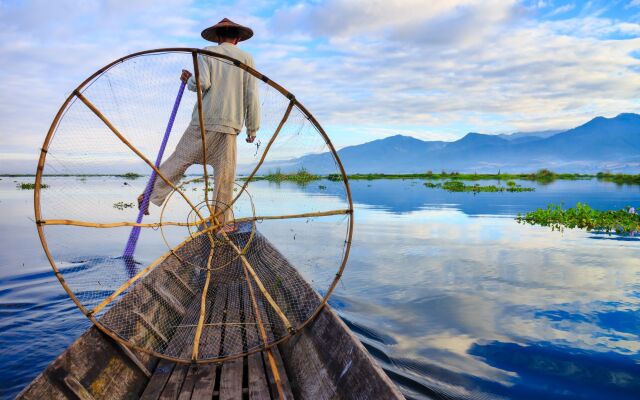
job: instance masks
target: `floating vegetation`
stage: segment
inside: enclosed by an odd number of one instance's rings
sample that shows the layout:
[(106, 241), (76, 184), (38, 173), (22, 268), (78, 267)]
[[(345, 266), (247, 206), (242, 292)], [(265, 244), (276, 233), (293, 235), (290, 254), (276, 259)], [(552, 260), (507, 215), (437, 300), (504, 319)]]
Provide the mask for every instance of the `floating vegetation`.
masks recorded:
[(562, 206), (550, 204), (546, 209), (539, 209), (522, 215), (518, 214), (516, 220), (520, 223), (534, 225), (547, 226), (551, 227), (552, 231), (562, 231), (566, 228), (576, 228), (585, 229), (588, 231), (594, 230), (603, 231), (608, 233), (615, 232), (619, 234), (625, 234), (640, 231), (640, 214), (629, 212), (630, 208), (615, 211), (611, 210), (603, 211), (593, 209), (586, 204), (578, 203), (575, 208), (562, 209)]
[[(466, 180), (470, 181), (483, 180), (511, 181), (515, 179), (536, 181), (542, 183), (548, 183), (557, 180), (571, 180), (590, 179), (596, 177), (596, 175), (567, 173), (556, 173), (547, 169), (542, 169), (533, 173), (524, 173), (512, 174), (499, 172), (494, 174), (484, 173), (485, 174), (472, 173), (465, 173), (441, 171), (440, 173), (434, 173), (428, 170), (426, 173), (404, 174), (386, 174), (382, 173), (362, 174), (352, 174), (347, 176), (351, 180), (402, 179), (400, 180), (412, 179), (441, 180)], [(338, 181), (342, 179), (340, 174), (330, 174), (326, 178), (333, 181)]]
[[(43, 174), (43, 176), (48, 177), (129, 177), (136, 178), (144, 176), (136, 173), (116, 174), (91, 174)], [(0, 176), (5, 177), (35, 177), (35, 174), (0, 174)]]
[[(558, 175), (554, 172), (547, 169), (541, 169), (534, 173), (528, 175), (525, 179), (533, 180), (539, 182), (544, 183), (548, 183), (554, 181), (558, 179)], [(572, 179), (571, 177), (567, 179)]]
[(634, 174), (624, 174), (620, 173), (616, 174), (612, 174), (608, 172), (599, 172), (596, 176), (598, 180), (604, 181), (608, 181), (613, 182), (619, 184), (640, 184), (640, 174), (632, 175)]
[(127, 208), (131, 208), (135, 207), (135, 204), (133, 202), (127, 203), (121, 201), (113, 204), (113, 208), (115, 208), (119, 210), (123, 210)]
[(142, 175), (136, 173), (130, 172), (120, 175), (115, 175), (126, 179), (136, 180), (135, 179), (142, 177)]
[(254, 177), (254, 180), (265, 180), (278, 183), (286, 181), (294, 182), (301, 185), (305, 185), (310, 182), (322, 179), (324, 178), (322, 176), (309, 173), (306, 169), (302, 168), (298, 172), (294, 173), (282, 173), (279, 168), (275, 173), (271, 173), (267, 175), (256, 177)]
[(467, 185), (463, 182), (450, 180), (441, 184), (439, 183), (428, 182), (424, 183), (425, 187), (432, 188), (441, 188), (450, 192), (470, 192), (474, 193), (487, 192), (531, 192), (535, 190), (534, 188), (524, 187), (521, 186), (512, 181), (507, 182), (507, 186), (486, 185), (484, 186), (477, 184)]
[[(15, 186), (19, 189), (22, 190), (34, 190), (35, 188), (35, 183), (19, 183)], [(40, 189), (45, 189), (49, 187), (49, 185), (43, 183), (40, 187), (42, 188)]]

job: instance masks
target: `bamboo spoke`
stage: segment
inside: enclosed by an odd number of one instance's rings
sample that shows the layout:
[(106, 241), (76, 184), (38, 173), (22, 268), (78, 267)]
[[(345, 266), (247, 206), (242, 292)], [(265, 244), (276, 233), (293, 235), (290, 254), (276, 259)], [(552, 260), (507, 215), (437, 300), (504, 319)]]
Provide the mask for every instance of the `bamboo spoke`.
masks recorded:
[(79, 220), (55, 219), (43, 220), (39, 221), (39, 224), (44, 225), (66, 225), (83, 227), (102, 228), (131, 227), (154, 228), (158, 228), (164, 226), (182, 226), (186, 227), (191, 226), (197, 226), (208, 221), (208, 219), (191, 222), (177, 222), (171, 221), (152, 223), (121, 222), (107, 223), (97, 223)]
[[(268, 338), (262, 320), (260, 310), (258, 306), (252, 284), (248, 274), (246, 266), (244, 266), (243, 270), (249, 291), (256, 320), (264, 346), (267, 346), (268, 342)], [(284, 397), (281, 385), (281, 380), (274, 356), (270, 348), (266, 350), (269, 363), (275, 381), (279, 399), (283, 399)]]
[(319, 212), (315, 212), (296, 214), (277, 215), (267, 216), (259, 216), (239, 218), (235, 221), (236, 223), (248, 221), (276, 220), (288, 219), (305, 218), (321, 217), (339, 215), (343, 215), (350, 214), (352, 210), (346, 209), (338, 209), (336, 210), (325, 211)]
[(248, 270), (261, 292), (284, 324), (286, 329), (290, 332), (292, 332), (293, 328), (289, 320), (264, 286), (261, 280), (247, 259), (242, 250), (240, 250), (234, 242), (230, 240), (228, 236), (224, 231), (220, 231), (226, 242), (239, 256), (245, 269)]
[(83, 94), (76, 90), (75, 94), (98, 118), (102, 120), (109, 129), (131, 150), (137, 155), (150, 167), (156, 172), (157, 176), (161, 178), (168, 185), (182, 196), (183, 198), (198, 215), (202, 218), (199, 214), (197, 209), (183, 192), (172, 182), (145, 156), (122, 135), (111, 123)]
[(206, 277), (201, 298), (201, 302), (199, 316), (198, 324), (196, 329), (192, 351), (192, 360), (196, 361), (198, 357), (199, 345), (201, 336), (204, 323), (206, 308), (206, 299), (211, 276), (211, 272), (210, 268), (214, 253), (214, 248), (212, 247), (209, 254), (207, 265), (207, 270)]
[[(81, 100), (113, 133), (131, 150), (156, 172), (156, 175), (160, 178), (183, 198), (200, 219), (200, 220), (204, 220), (199, 211), (189, 199), (182, 190), (181, 190), (162, 173), (157, 167), (134, 146), (114, 127), (111, 123), (80, 91), (76, 89), (74, 92), (75, 96)], [(209, 232), (209, 240), (212, 246), (214, 242), (214, 240), (209, 230), (206, 231)]]
[[(262, 293), (276, 313), (284, 323), (286, 329), (290, 332), (293, 330), (291, 323), (272, 297), (264, 286), (262, 282), (258, 276), (255, 271), (246, 258), (244, 254), (239, 253), (242, 262), (244, 266), (249, 272), (254, 280), (256, 284)], [(236, 248), (236, 251), (240, 252), (240, 250)]]
[(152, 263), (143, 269), (113, 292), (113, 293), (106, 298), (99, 304), (89, 312), (90, 315), (94, 315), (100, 311), (127, 289), (137, 281), (148, 272), (152, 270), (156, 266), (161, 263), (165, 259), (172, 254), (172, 251), (169, 251)]
[[(211, 221), (212, 217), (206, 218), (191, 222), (182, 222), (168, 221), (153, 223), (118, 222), (108, 223), (96, 223), (88, 221), (61, 219), (42, 220), (38, 223), (46, 226), (61, 225), (66, 225), (83, 227), (102, 228), (131, 227), (156, 228), (164, 226), (176, 226), (185, 227), (198, 226)], [(239, 218), (235, 220), (236, 223), (252, 221), (274, 220), (304, 218), (321, 217), (328, 216), (349, 214), (351, 210), (345, 209), (339, 209), (329, 211), (294, 214), (267, 216), (256, 216)], [(212, 225), (213, 228), (219, 227), (221, 224)]]
[[(253, 170), (250, 174), (246, 179), (237, 194), (232, 200), (228, 207), (232, 207), (245, 190), (250, 182), (258, 171), (261, 166), (266, 158), (270, 148), (279, 134), (282, 128), (288, 119), (289, 116), (295, 103), (295, 100), (291, 100), (282, 118), (270, 140), (267, 145), (259, 161)], [(215, 213), (214, 217), (218, 217), (223, 211)]]
[(217, 227), (213, 227), (199, 232), (189, 237), (172, 249), (164, 254), (142, 270), (137, 274), (122, 285), (93, 309), (86, 314), (90, 315), (94, 315), (100, 311), (127, 289), (147, 273), (152, 271), (155, 267), (182, 247), (189, 243), (190, 241), (194, 240), (200, 236), (206, 234), (210, 236), (212, 230), (217, 229)]

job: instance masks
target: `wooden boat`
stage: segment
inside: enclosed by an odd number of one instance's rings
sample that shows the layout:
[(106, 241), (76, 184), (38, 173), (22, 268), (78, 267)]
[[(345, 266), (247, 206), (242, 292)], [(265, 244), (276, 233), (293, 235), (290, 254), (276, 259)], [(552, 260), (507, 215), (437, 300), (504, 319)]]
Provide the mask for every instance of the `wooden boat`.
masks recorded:
[[(58, 357), (18, 395), (18, 399), (205, 399), (276, 399), (282, 397), (289, 399), (401, 399), (402, 395), (353, 334), (329, 306), (325, 304), (315, 318), (293, 336), (270, 348), (278, 370), (271, 369), (266, 351), (261, 351), (219, 363), (197, 364), (175, 363), (123, 345), (94, 326), (89, 329)], [(198, 311), (197, 294), (188, 286), (194, 274), (202, 273), (195, 268), (184, 268), (184, 259), (202, 257), (202, 242), (195, 240), (180, 249), (181, 257), (169, 257), (144, 277), (99, 319), (105, 321), (127, 318), (120, 335), (135, 343), (154, 341), (165, 344), (175, 355), (191, 351), (191, 346), (179, 329), (170, 329), (160, 322), (168, 316), (188, 323)], [(238, 302), (236, 288), (228, 284), (216, 293), (216, 298), (224, 300), (210, 307), (207, 321), (214, 320), (214, 313), (225, 313), (248, 323), (242, 326), (225, 325), (203, 332), (203, 343), (212, 354), (219, 354), (230, 346), (244, 346), (244, 350), (250, 350), (250, 344), (258, 335), (251, 305), (247, 298)], [(306, 301), (294, 303), (291, 307), (315, 307), (320, 304), (320, 297), (285, 258), (264, 236), (256, 231), (252, 246), (256, 246), (255, 257), (262, 257), (264, 262), (255, 262), (263, 268), (262, 274), (276, 272), (287, 279), (285, 287), (295, 286), (297, 295), (305, 296)], [(267, 328), (274, 338), (280, 328), (273, 319)], [(243, 343), (229, 342), (236, 336), (231, 329), (242, 330)], [(152, 294), (159, 287), (175, 287), (172, 291)], [(271, 318), (261, 302), (263, 320)], [(136, 305), (135, 318), (131, 318), (131, 308)]]

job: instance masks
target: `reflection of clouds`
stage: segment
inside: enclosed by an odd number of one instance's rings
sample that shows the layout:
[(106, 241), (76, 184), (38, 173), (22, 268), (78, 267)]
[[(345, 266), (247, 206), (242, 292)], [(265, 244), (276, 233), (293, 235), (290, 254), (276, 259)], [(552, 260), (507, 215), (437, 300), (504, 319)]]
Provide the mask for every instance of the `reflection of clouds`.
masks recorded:
[[(413, 364), (405, 367), (421, 376), (415, 365), (420, 363), (453, 372), (510, 385), (516, 378), (513, 373), (495, 368), (468, 353), (472, 345), (492, 341), (527, 345), (533, 342), (546, 342), (561, 349), (565, 347), (636, 356), (640, 349), (635, 331), (608, 325), (599, 315), (621, 309), (635, 311), (640, 303), (637, 280), (640, 270), (637, 260), (640, 250), (635, 243), (588, 240), (589, 234), (578, 230), (551, 232), (548, 228), (520, 225), (510, 218), (490, 217), (471, 217), (453, 208), (431, 208), (398, 215), (373, 208), (358, 207), (355, 216), (354, 242), (348, 266), (334, 298), (342, 317), (381, 333), (364, 339), (384, 343), (386, 353), (404, 369), (404, 362)], [(264, 222), (257, 226), (318, 290), (323, 290), (336, 273), (345, 239), (346, 218)], [(67, 202), (51, 204), (77, 214), (59, 214), (61, 218), (88, 213), (100, 206), (104, 213), (90, 214), (105, 220), (134, 218), (136, 210), (115, 211), (112, 202), (135, 197), (145, 178), (130, 182), (131, 186), (122, 186), (122, 179), (89, 178), (85, 184), (70, 178), (55, 178), (43, 195)], [(325, 210), (344, 207), (344, 198), (331, 194), (311, 193), (292, 184), (273, 185), (267, 182), (255, 182), (250, 187), (259, 214), (270, 215)], [(82, 235), (83, 251), (90, 253), (102, 248), (106, 254), (121, 251), (128, 229), (104, 230), (61, 228), (56, 231), (73, 233), (65, 237), (49, 228), (53, 246), (78, 254), (77, 238)], [(30, 192), (16, 190), (12, 182), (3, 180), (3, 211), (8, 221), (18, 223), (13, 215), (24, 215), (23, 203), (31, 216)], [(139, 247), (141, 259), (150, 260), (166, 250), (156, 231), (145, 231)], [(185, 231), (178, 227), (167, 229), (176, 241)], [(180, 220), (182, 209), (171, 210), (171, 217)], [(86, 204), (86, 199), (98, 198), (102, 203)]]
[[(508, 385), (515, 374), (492, 367), (467, 353), (471, 346), (478, 342), (479, 338), (472, 334), (461, 333), (457, 330), (443, 327), (435, 327), (437, 318), (422, 318), (418, 317), (400, 304), (393, 303), (385, 307), (371, 302), (367, 299), (359, 299), (354, 297), (344, 298), (337, 293), (336, 297), (348, 302), (348, 308), (339, 310), (342, 317), (374, 329), (374, 333), (383, 332), (380, 337), (391, 335), (392, 339), (385, 339), (393, 343), (386, 343), (386, 352), (400, 367), (408, 369), (418, 374), (419, 378), (428, 378), (434, 371), (417, 370), (416, 365), (424, 365), (422, 369), (437, 368), (445, 368), (450, 372), (468, 374)], [(371, 342), (370, 333), (365, 335), (363, 340)]]
[[(386, 319), (385, 330), (398, 343), (388, 347), (391, 357), (412, 357), (419, 354), (426, 360), (452, 370), (464, 372), (502, 382), (509, 381), (508, 377), (492, 376), (497, 372), (483, 369), (483, 363), (465, 354), (473, 343), (495, 340), (526, 344), (530, 342), (548, 342), (555, 345), (605, 352), (611, 351), (631, 355), (640, 351), (637, 336), (598, 325), (593, 313), (614, 309), (621, 306), (636, 308), (640, 301), (632, 292), (640, 270), (637, 260), (639, 249), (632, 244), (589, 240), (586, 232), (575, 230), (551, 232), (549, 228), (520, 225), (510, 218), (488, 217), (469, 217), (456, 209), (424, 210), (400, 215), (364, 208), (358, 210), (354, 246), (358, 258), (350, 262), (350, 273), (344, 279), (349, 290), (340, 293), (363, 302), (374, 302), (380, 307), (353, 311), (353, 318), (362, 318), (360, 312), (371, 315), (372, 324)], [(536, 314), (542, 310), (561, 310), (577, 318), (548, 318)]]

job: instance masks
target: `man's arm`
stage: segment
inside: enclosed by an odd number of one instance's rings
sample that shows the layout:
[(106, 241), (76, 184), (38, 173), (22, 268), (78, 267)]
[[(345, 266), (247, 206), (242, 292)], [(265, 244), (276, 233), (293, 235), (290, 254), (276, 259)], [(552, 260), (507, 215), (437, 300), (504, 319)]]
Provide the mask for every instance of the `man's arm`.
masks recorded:
[[(247, 142), (252, 143), (260, 126), (260, 108), (258, 88), (258, 80), (246, 71), (245, 73), (244, 85), (245, 87), (245, 125), (247, 129)], [(250, 56), (247, 63), (248, 66), (255, 68), (253, 58)]]
[[(198, 60), (199, 72), (200, 84), (202, 92), (203, 93), (209, 89), (211, 85), (210, 75), (210, 71), (207, 60), (206, 61), (205, 56), (198, 55), (197, 60)], [(187, 82), (187, 86), (190, 91), (196, 91), (197, 89), (196, 87), (195, 76), (191, 76)]]

